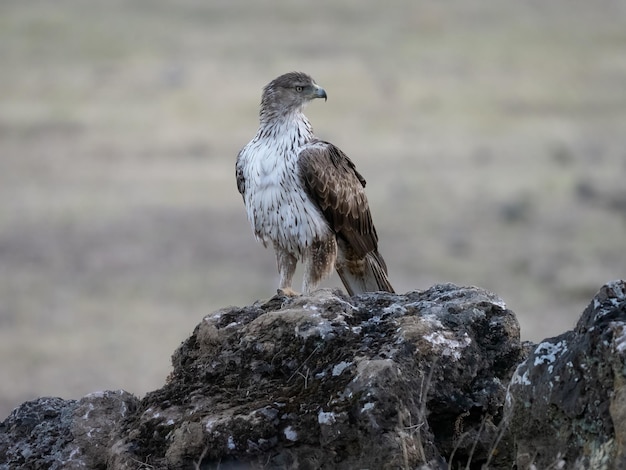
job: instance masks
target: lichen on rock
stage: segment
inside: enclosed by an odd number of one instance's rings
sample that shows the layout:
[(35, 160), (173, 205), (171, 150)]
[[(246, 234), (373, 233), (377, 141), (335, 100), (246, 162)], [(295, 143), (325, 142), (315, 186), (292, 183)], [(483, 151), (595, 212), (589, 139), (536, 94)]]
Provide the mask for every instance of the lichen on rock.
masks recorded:
[(4, 470), (40, 468), (53, 470), (106, 468), (111, 448), (116, 437), (119, 423), (135, 411), (139, 400), (127, 392), (120, 390), (91, 393), (79, 400), (68, 400), (46, 397), (24, 403), (14, 410), (4, 422), (0, 424), (0, 469)]
[(518, 366), (510, 385), (507, 403), (508, 430), (517, 444), (516, 459), (519, 468), (528, 468), (531, 463), (538, 468), (547, 468), (559, 462), (567, 468), (592, 469), (626, 468), (626, 426), (626, 395), (624, 385), (626, 381), (626, 352), (623, 347), (626, 328), (626, 282), (614, 281), (602, 287), (582, 315), (573, 331), (543, 341), (535, 346), (528, 358)]
[[(393, 468), (440, 462), (455, 449), (456, 460), (466, 462), (470, 449), (484, 460), (495, 436), (485, 430), (481, 436), (477, 429), (496, 428), (508, 379), (520, 357), (519, 329), (516, 319), (499, 298), (478, 288), (461, 288), (449, 284), (401, 295), (378, 293), (349, 298), (338, 291), (323, 290), (298, 298), (279, 297), (249, 307), (224, 309), (207, 316), (173, 356), (174, 369), (167, 385), (143, 398), (141, 408), (152, 413), (140, 413), (127, 422), (129, 458), (160, 466), (184, 469), (201, 460), (207, 469), (223, 461), (267, 468), (358, 468)], [(173, 425), (167, 425), (166, 416), (175, 416)], [(160, 419), (153, 418), (158, 408)], [(466, 439), (469, 434), (479, 442)]]
[(482, 289), (445, 284), (401, 295), (375, 292), (348, 298), (339, 291), (325, 289), (296, 298), (278, 296), (246, 307), (226, 307), (206, 316), (172, 356), (173, 370), (166, 384), (140, 400), (124, 391), (100, 392), (75, 400), (44, 398), (22, 404), (0, 424), (0, 470), (27, 468), (56, 469), (231, 469), (484, 468), (495, 469), (566, 468), (605, 469), (626, 467), (626, 283), (617, 280), (601, 288), (572, 331), (536, 344), (520, 343), (518, 321), (500, 298)]

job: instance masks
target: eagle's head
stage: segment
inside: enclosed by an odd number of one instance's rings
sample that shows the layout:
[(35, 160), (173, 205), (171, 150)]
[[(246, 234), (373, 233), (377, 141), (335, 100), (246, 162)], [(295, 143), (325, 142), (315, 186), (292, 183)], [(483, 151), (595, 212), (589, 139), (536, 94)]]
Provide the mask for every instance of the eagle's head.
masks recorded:
[(307, 74), (299, 72), (290, 72), (276, 78), (264, 87), (261, 102), (261, 112), (270, 110), (276, 113), (285, 114), (301, 109), (310, 101), (316, 98), (322, 98), (327, 99), (327, 95), (324, 89), (317, 85), (313, 79)]

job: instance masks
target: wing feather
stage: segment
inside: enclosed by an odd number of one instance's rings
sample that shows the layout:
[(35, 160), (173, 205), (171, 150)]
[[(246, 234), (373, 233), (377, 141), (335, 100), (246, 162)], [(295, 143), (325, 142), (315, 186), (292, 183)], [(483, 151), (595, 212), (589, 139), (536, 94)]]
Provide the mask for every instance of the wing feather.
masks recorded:
[[(245, 193), (245, 180), (243, 168), (243, 162), (242, 155), (243, 149), (239, 153), (236, 160), (235, 169), (236, 179), (238, 191), (243, 197)], [(244, 199), (245, 201), (245, 196)]]
[(364, 189), (366, 181), (356, 169), (354, 163), (337, 147), (327, 142), (321, 141), (314, 141), (301, 151), (298, 158), (299, 174), (304, 187), (309, 197), (319, 208), (333, 230), (350, 244), (357, 255), (364, 257), (367, 253), (377, 250), (378, 237), (372, 219)]

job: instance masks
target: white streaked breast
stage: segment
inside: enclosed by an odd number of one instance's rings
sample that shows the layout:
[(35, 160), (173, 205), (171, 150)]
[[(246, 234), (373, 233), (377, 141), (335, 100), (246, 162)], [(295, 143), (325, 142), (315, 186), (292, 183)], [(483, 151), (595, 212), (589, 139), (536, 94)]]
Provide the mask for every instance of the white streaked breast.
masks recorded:
[(248, 217), (257, 238), (264, 243), (275, 242), (291, 252), (298, 255), (316, 239), (328, 237), (329, 229), (323, 216), (314, 204), (306, 197), (297, 174), (297, 157), (299, 146), (293, 151), (289, 150), (293, 144), (289, 141), (274, 139), (254, 139), (242, 151), (241, 157), (244, 161), (244, 175), (246, 183), (245, 202)]

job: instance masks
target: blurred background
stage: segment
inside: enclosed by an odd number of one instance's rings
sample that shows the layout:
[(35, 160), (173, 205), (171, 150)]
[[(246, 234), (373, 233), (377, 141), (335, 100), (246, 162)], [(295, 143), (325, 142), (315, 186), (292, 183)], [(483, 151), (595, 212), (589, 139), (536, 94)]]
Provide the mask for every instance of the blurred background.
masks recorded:
[[(273, 253), (254, 241), (234, 179), (234, 162), (239, 149), (255, 135), (261, 88), (284, 71), (304, 70), (328, 91), (329, 100), (312, 102), (307, 113), (318, 135), (345, 150), (368, 181), (368, 196), (392, 282), (400, 293), (444, 282), (480, 286), (499, 294), (519, 317), (523, 339), (536, 341), (571, 328), (598, 288), (608, 280), (626, 277), (626, 3), (621, 0), (593, 2), (574, 0), (502, 2), (498, 0), (413, 1), (330, 1), (147, 0), (98, 2), (33, 0), (0, 4), (0, 420), (24, 400), (50, 395), (75, 398), (100, 389), (125, 389), (139, 396), (164, 384), (171, 354), (208, 312), (229, 305), (244, 306), (275, 293), (277, 278)], [(341, 286), (335, 275), (324, 285)]]

